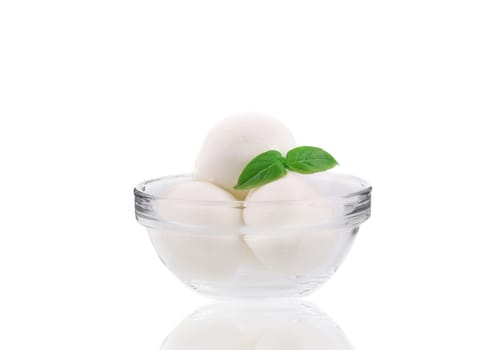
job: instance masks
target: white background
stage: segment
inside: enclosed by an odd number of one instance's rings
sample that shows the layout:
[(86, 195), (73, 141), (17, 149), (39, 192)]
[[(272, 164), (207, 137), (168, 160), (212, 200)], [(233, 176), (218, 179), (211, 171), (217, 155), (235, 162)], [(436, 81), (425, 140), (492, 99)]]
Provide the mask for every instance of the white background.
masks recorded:
[(293, 130), (299, 144), (313, 144), (327, 149), (342, 163), (339, 170), (368, 179), (374, 187), (372, 218), (363, 226), (351, 254), (331, 281), (309, 298), (339, 324), (358, 349), (497, 349), (498, 295), (497, 163), (498, 71), (498, 13), (495, 1), (422, 0), (414, 1), (198, 1), (45, 1), (1, 0), (0, 5), (0, 151), (1, 155), (0, 246), (0, 349), (156, 349), (177, 322), (208, 301), (185, 288), (159, 262), (143, 229), (134, 220), (132, 188), (139, 181), (167, 174), (191, 172), (201, 140), (214, 123), (235, 112), (258, 110), (281, 119)]

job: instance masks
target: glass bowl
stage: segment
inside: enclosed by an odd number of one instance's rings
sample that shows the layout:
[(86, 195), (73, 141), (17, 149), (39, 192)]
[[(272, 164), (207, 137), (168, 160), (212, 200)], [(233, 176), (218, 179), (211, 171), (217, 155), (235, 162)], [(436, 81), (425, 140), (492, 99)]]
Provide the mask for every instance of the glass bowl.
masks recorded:
[[(159, 257), (172, 273), (187, 285), (202, 294), (214, 297), (295, 297), (308, 295), (328, 280), (338, 268), (350, 249), (361, 224), (370, 217), (371, 188), (367, 182), (356, 177), (333, 173), (321, 173), (310, 175), (303, 175), (318, 192), (320, 197), (305, 200), (249, 201), (218, 201), (169, 199), (163, 195), (171, 186), (193, 180), (189, 175), (168, 176), (139, 183), (134, 190), (136, 219), (147, 229), (151, 241)], [(193, 225), (191, 217), (197, 218)]]

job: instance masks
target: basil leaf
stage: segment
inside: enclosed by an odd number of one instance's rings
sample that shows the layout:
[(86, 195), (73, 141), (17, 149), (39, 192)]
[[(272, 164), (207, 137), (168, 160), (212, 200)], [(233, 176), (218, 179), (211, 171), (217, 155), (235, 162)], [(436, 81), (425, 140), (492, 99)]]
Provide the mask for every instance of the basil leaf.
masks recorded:
[(280, 152), (275, 150), (271, 150), (260, 154), (250, 161), (243, 170), (238, 180), (237, 186), (233, 187), (237, 190), (245, 190), (266, 184), (276, 180), (286, 175), (286, 170), (284, 164), (284, 159)]
[(286, 154), (285, 164), (288, 169), (299, 173), (308, 174), (327, 170), (339, 164), (329, 153), (320, 148), (308, 146), (303, 146), (292, 149)]

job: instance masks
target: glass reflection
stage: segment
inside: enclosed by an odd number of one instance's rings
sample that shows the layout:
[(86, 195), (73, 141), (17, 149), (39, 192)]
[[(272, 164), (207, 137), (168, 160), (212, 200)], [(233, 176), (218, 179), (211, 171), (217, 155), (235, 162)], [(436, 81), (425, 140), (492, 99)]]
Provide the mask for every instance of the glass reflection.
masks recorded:
[(180, 323), (168, 336), (162, 345), (161, 350), (297, 350), (353, 350), (352, 346), (345, 335), (329, 316), (308, 302), (300, 301), (271, 301), (261, 302), (243, 301), (214, 303), (200, 308)]

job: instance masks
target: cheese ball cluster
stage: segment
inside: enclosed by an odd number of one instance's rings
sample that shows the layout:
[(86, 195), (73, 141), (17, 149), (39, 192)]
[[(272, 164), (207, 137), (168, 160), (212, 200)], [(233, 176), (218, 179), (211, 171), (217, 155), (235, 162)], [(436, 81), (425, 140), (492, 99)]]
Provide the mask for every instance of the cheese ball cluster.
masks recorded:
[[(167, 265), (176, 265), (182, 278), (189, 280), (226, 280), (235, 274), (241, 263), (258, 269), (293, 276), (312, 271), (324, 264), (336, 238), (334, 234), (311, 228), (305, 231), (293, 230), (293, 228), (320, 224), (331, 220), (334, 213), (333, 208), (328, 207), (318, 191), (309, 180), (309, 175), (300, 175), (290, 172), (280, 179), (250, 190), (235, 190), (234, 188), (243, 169), (254, 157), (269, 150), (276, 150), (284, 155), (296, 145), (293, 135), (288, 128), (276, 119), (260, 114), (242, 114), (227, 118), (214, 127), (208, 134), (198, 155), (191, 181), (179, 183), (167, 189), (161, 196), (162, 200), (155, 209), (163, 220), (193, 227), (189, 234), (172, 230), (149, 230), (150, 236), (159, 254)], [(208, 232), (196, 233), (195, 226), (212, 227)], [(235, 205), (225, 205), (231, 202)]]

